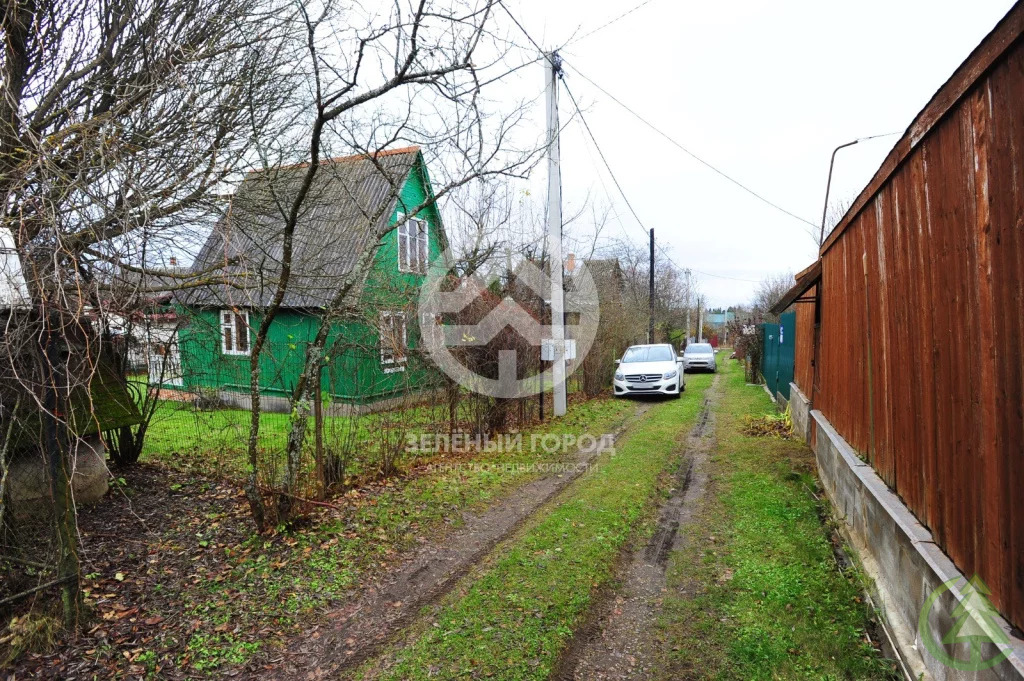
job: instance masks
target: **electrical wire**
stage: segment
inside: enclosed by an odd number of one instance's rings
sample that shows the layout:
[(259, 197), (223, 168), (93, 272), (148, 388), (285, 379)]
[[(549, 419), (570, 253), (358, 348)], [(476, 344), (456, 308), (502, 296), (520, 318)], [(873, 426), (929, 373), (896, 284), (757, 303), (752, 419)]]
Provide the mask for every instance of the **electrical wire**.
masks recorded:
[(506, 6), (503, 0), (498, 0), (498, 3), (523, 34), (536, 49), (550, 61), (550, 59), (544, 49), (536, 42), (519, 21)]
[(623, 108), (637, 119), (695, 160), (769, 206), (791, 217), (817, 229), (820, 225), (804, 218), (792, 212), (773, 202), (729, 175), (694, 153), (643, 117), (580, 71), (576, 66), (568, 64), (563, 58), (562, 64), (571, 66), (575, 72), (601, 92)]
[[(595, 138), (592, 131), (575, 98), (568, 86), (562, 77), (561, 81), (567, 92), (579, 117), (596, 149), (601, 159), (624, 201), (638, 224), (645, 231), (645, 236), (649, 236), (648, 230), (644, 227), (643, 222), (627, 198), (623, 189)], [(507, 7), (503, 0), (498, 0), (498, 3), (509, 17), (533, 46), (544, 55), (545, 59), (554, 66), (556, 70), (560, 70), (560, 66), (566, 63), (562, 58), (559, 63), (555, 63), (549, 55), (544, 51)], [(660, 244), (656, 242), (656, 246), (661, 252), (666, 259), (670, 263), (679, 270), (683, 272), (691, 271), (706, 276), (749, 283), (760, 283), (756, 280), (744, 279), (719, 275), (701, 271), (693, 268), (685, 268), (676, 263)], [(595, 84), (577, 69), (573, 67), (575, 71), (600, 90), (613, 99), (613, 97)], [(683, 150), (695, 158), (697, 158), (720, 174), (721, 172), (700, 159), (684, 148)], [(802, 220), (803, 219), (780, 208), (782, 210), (793, 217)], [(816, 228), (818, 226), (814, 223), (804, 220)], [(655, 130), (667, 138), (669, 137), (655, 128)], [(626, 106), (616, 99), (615, 101), (624, 107)], [(633, 115), (640, 118), (636, 113), (629, 110)], [(605, 26), (601, 26), (592, 33), (604, 27)], [(669, 138), (676, 145), (682, 147)], [(652, 124), (646, 123), (651, 127), (653, 128)], [(768, 201), (759, 196), (763, 201)]]
[[(646, 237), (649, 237), (649, 231), (624, 192), (623, 188), (595, 137), (576, 99), (568, 85), (563, 79), (562, 84), (570, 98), (578, 116), (608, 173), (627, 207)], [(655, 245), (669, 262), (680, 271), (691, 271), (706, 276), (750, 283), (758, 283), (758, 281), (715, 274), (691, 268), (684, 267), (675, 262), (661, 244), (656, 241)]]
[(633, 13), (653, 1), (654, 0), (645, 0), (629, 10), (619, 15), (579, 37), (573, 39), (565, 46), (567, 47), (583, 40), (608, 27), (620, 20)]

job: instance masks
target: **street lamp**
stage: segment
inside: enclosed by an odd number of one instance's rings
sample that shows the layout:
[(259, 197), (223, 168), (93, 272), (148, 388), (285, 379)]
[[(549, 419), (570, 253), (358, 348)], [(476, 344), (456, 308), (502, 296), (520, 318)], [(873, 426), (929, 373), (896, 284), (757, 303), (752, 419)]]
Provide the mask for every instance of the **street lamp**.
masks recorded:
[(825, 223), (827, 215), (828, 202), (833, 171), (836, 154), (839, 150), (859, 143), (862, 139), (855, 139), (853, 141), (840, 145), (834, 149), (831, 156), (830, 167), (829, 171), (824, 205), (821, 226), (819, 241), (819, 247), (823, 244)]

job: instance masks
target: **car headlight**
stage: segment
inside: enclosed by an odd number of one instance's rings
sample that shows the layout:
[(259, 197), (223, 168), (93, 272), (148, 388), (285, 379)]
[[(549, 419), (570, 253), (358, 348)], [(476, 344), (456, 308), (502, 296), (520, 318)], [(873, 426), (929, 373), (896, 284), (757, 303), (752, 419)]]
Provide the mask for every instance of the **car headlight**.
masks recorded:
[(676, 377), (677, 373), (677, 371), (676, 370), (672, 370), (667, 372), (663, 374), (663, 380), (666, 379), (670, 379)]
[(613, 377), (617, 380), (624, 380), (624, 376), (622, 372), (620, 371), (616, 371)]

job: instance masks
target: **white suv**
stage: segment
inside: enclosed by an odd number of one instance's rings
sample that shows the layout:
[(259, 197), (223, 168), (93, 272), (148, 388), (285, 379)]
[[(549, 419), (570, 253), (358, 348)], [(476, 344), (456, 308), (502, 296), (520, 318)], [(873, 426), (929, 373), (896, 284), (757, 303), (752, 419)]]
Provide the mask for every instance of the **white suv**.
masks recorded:
[(653, 345), (635, 345), (627, 349), (621, 360), (615, 360), (616, 368), (613, 384), (615, 397), (622, 397), (628, 395), (653, 394), (670, 395), (677, 399), (685, 389), (685, 378), (683, 374), (682, 358), (678, 357), (673, 346), (669, 344), (657, 344)]
[(717, 363), (715, 351), (712, 345), (708, 343), (690, 343), (686, 347), (683, 353), (683, 370), (688, 371), (701, 370), (717, 372)]

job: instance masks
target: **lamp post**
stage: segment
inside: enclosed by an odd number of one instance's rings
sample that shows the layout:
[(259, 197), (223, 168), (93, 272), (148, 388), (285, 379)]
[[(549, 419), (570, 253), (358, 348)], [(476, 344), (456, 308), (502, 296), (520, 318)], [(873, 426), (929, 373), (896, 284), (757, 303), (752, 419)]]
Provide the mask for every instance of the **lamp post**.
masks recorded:
[(828, 177), (826, 192), (821, 225), (821, 229), (819, 239), (819, 247), (823, 244), (825, 223), (827, 215), (828, 202), (833, 171), (836, 154), (839, 150), (856, 144), (862, 140), (856, 139), (852, 141), (838, 146), (832, 152)]

